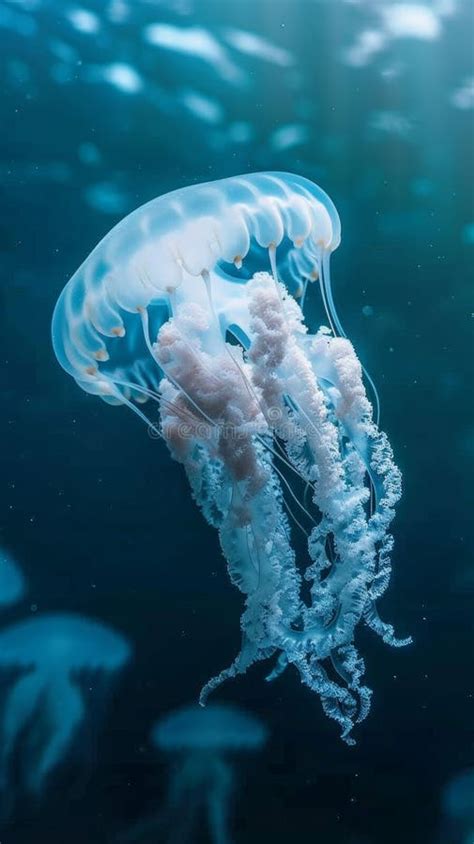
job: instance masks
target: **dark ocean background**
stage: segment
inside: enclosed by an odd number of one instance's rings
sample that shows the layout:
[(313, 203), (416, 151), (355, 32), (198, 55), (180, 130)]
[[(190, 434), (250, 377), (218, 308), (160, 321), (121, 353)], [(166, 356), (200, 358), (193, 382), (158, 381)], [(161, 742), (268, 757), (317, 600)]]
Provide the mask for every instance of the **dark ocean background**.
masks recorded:
[[(239, 647), (240, 594), (230, 584), (217, 539), (192, 502), (182, 469), (126, 408), (113, 408), (80, 390), (58, 365), (49, 342), (51, 313), (62, 287), (93, 247), (121, 217), (153, 197), (181, 186), (257, 170), (286, 170), (314, 179), (333, 199), (342, 219), (342, 243), (332, 260), (333, 289), (342, 323), (380, 391), (382, 418), (404, 476), (404, 496), (396, 514), (393, 580), (380, 608), (400, 636), (413, 634), (414, 645), (394, 651), (364, 629), (357, 636), (374, 696), (372, 714), (356, 731), (357, 746), (348, 749), (316, 699), (291, 670), (274, 684), (266, 684), (264, 663), (217, 694), (262, 718), (271, 734), (262, 752), (240, 760), (232, 827), (236, 844), (307, 842), (337, 844), (470, 844), (469, 827), (451, 822), (443, 810), (443, 787), (459, 772), (474, 767), (473, 386), (474, 131), (473, 3), (469, 0), (440, 0), (415, 4), (362, 0), (169, 0), (0, 0), (0, 157), (1, 189), (0, 239), (2, 374), (1, 542), (23, 570), (30, 590), (21, 604), (3, 612), (3, 625), (38, 612), (61, 610), (96, 617), (123, 633), (134, 647), (134, 658), (112, 690), (95, 744), (64, 766), (39, 805), (21, 798), (0, 832), (1, 844), (108, 844), (141, 818), (157, 810), (166, 792), (167, 762), (148, 741), (152, 723), (167, 711), (195, 699), (203, 683), (232, 660)], [(195, 842), (209, 841), (204, 825)]]

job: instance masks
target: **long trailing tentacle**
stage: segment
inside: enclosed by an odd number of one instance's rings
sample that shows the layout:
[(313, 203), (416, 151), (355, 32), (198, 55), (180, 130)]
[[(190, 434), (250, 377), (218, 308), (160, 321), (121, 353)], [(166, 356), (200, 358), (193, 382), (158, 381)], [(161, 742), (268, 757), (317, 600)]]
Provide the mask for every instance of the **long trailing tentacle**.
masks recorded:
[[(222, 357), (211, 358), (188, 330), (193, 320), (204, 326), (204, 315), (177, 308), (171, 321), (162, 328), (156, 344), (146, 343), (164, 376), (158, 392), (140, 385), (137, 389), (160, 405), (162, 433), (174, 454), (186, 467), (194, 493), (207, 518), (218, 528), (231, 579), (246, 596), (246, 608), (242, 619), (243, 647), (231, 665), (206, 683), (200, 695), (201, 704), (224, 682), (246, 672), (253, 663), (277, 654), (277, 664), (267, 679), (275, 679), (289, 665), (295, 665), (303, 682), (320, 696), (324, 712), (340, 725), (343, 739), (352, 745), (352, 726), (367, 717), (372, 692), (361, 682), (365, 667), (353, 643), (356, 627), (362, 620), (390, 645), (404, 645), (410, 640), (397, 640), (392, 627), (379, 619), (374, 602), (388, 584), (392, 540), (387, 530), (400, 489), (388, 442), (369, 419), (368, 406), (354, 362), (349, 341), (324, 335), (310, 348), (300, 327), (301, 312), (274, 275), (259, 274), (247, 286), (251, 319), (250, 348), (234, 354), (222, 338), (219, 342)], [(301, 583), (285, 514), (307, 536), (291, 504), (313, 525), (307, 544), (312, 561), (304, 576), (311, 584), (310, 605), (301, 599)], [(368, 474), (377, 493), (372, 510), (365, 510), (369, 495)], [(189, 437), (185, 442), (173, 420), (189, 422)], [(305, 484), (301, 498), (290, 483), (292, 476)], [(208, 424), (211, 437), (202, 439), (201, 422)], [(304, 501), (309, 489), (314, 500), (309, 506)], [(148, 321), (142, 317), (144, 331), (148, 332)], [(317, 367), (323, 362), (322, 382)], [(133, 391), (133, 381), (122, 384)], [(213, 310), (213, 331), (218, 320)], [(326, 661), (336, 678), (329, 676)], [(291, 471), (288, 479), (282, 469)]]

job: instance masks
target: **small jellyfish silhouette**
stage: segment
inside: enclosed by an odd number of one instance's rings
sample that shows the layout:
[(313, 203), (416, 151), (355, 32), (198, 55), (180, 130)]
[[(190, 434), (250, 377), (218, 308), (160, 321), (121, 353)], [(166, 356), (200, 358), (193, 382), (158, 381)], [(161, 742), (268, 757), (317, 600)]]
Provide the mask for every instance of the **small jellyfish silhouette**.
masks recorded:
[(236, 755), (261, 749), (267, 738), (267, 730), (257, 718), (233, 706), (221, 704), (210, 704), (206, 707), (191, 706), (172, 712), (156, 724), (152, 732), (152, 741), (155, 746), (169, 755), (173, 763), (165, 808), (158, 816), (142, 823), (129, 833), (124, 840), (131, 841), (156, 840), (155, 836), (160, 830), (169, 844), (185, 844), (196, 839), (196, 833), (203, 815), (207, 819), (210, 841), (214, 844), (231, 844), (230, 817), (232, 797), (236, 787), (234, 770)]
[(454, 844), (471, 844), (474, 840), (474, 769), (467, 769), (456, 774), (444, 788), (442, 796), (442, 804), (444, 812), (444, 820), (443, 841), (448, 840)]
[[(84, 390), (130, 408), (166, 443), (174, 459), (184, 466), (195, 498), (208, 522), (217, 529), (231, 579), (245, 596), (242, 649), (231, 665), (205, 684), (200, 702), (225, 680), (245, 672), (255, 661), (277, 657), (268, 679), (275, 679), (288, 665), (296, 666), (303, 682), (320, 696), (325, 712), (340, 724), (343, 738), (350, 744), (353, 724), (367, 717), (371, 691), (361, 683), (365, 668), (354, 642), (357, 625), (364, 623), (395, 647), (411, 640), (398, 640), (391, 625), (380, 620), (375, 603), (389, 585), (393, 541), (389, 529), (401, 491), (401, 479), (387, 438), (378, 428), (378, 397), (371, 379), (365, 374), (376, 402), (375, 415), (364, 388), (362, 367), (349, 340), (345, 336), (334, 305), (329, 270), (330, 255), (340, 242), (340, 221), (330, 197), (307, 179), (285, 173), (262, 173), (183, 188), (151, 202), (129, 215), (105, 237), (67, 284), (57, 303), (52, 324), (53, 345), (59, 361)], [(311, 282), (319, 282), (320, 302), (328, 325), (315, 325), (314, 308), (318, 302)], [(149, 419), (140, 405), (149, 400), (158, 406), (159, 423)]]
[(22, 573), (17, 564), (9, 554), (4, 549), (0, 549), (0, 608), (8, 606), (16, 603), (22, 599), (26, 591), (26, 584)]
[(88, 704), (81, 690), (81, 679), (97, 677), (97, 682), (105, 678), (105, 686), (117, 672), (124, 667), (130, 656), (130, 648), (123, 637), (99, 622), (71, 614), (47, 614), (16, 623), (0, 633), (0, 670), (5, 677), (6, 692), (0, 718), (0, 792), (11, 797), (13, 770), (21, 770), (19, 789), (40, 798), (50, 777), (59, 765), (65, 761), (86, 720)]

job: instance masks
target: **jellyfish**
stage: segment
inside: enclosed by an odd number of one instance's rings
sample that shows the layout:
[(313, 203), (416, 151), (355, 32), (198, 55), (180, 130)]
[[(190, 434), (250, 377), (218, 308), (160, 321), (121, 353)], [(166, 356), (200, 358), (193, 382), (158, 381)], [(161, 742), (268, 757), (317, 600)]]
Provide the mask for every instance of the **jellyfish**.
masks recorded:
[(474, 769), (468, 769), (457, 773), (452, 778), (444, 787), (442, 795), (442, 802), (444, 813), (445, 828), (443, 831), (446, 836), (443, 840), (449, 840), (456, 844), (472, 844), (474, 836)]
[(191, 706), (173, 711), (156, 724), (152, 732), (152, 743), (171, 757), (174, 763), (170, 778), (165, 808), (157, 816), (139, 824), (122, 840), (129, 841), (142, 840), (150, 835), (153, 841), (158, 830), (162, 830), (171, 844), (178, 844), (195, 840), (194, 833), (199, 823), (201, 814), (205, 813), (212, 844), (230, 844), (230, 813), (232, 796), (235, 790), (234, 760), (241, 753), (260, 750), (267, 738), (267, 730), (256, 717), (233, 706), (221, 704), (209, 704), (206, 708)]
[(81, 690), (81, 679), (96, 677), (98, 683), (103, 678), (106, 685), (116, 673), (122, 669), (130, 657), (130, 649), (124, 638), (101, 623), (74, 614), (45, 614), (15, 623), (0, 633), (0, 668), (9, 678), (0, 720), (0, 791), (5, 795), (11, 791), (12, 772), (19, 766), (21, 770), (21, 788), (33, 796), (40, 797), (57, 767), (64, 762), (86, 720), (88, 703)]
[[(259, 173), (186, 187), (149, 202), (121, 221), (92, 252), (62, 291), (54, 312), (51, 335), (58, 360), (82, 388), (111, 404), (127, 406), (148, 425), (151, 434), (164, 440), (173, 458), (184, 467), (195, 499), (208, 523), (216, 528), (232, 583), (243, 593), (245, 605), (241, 619), (242, 645), (234, 661), (205, 685), (199, 699), (204, 705), (210, 692), (260, 660), (275, 659), (267, 679), (274, 680), (290, 665), (296, 668), (303, 682), (320, 697), (325, 713), (339, 723), (343, 740), (353, 744), (352, 727), (369, 712), (371, 692), (362, 682), (365, 666), (355, 644), (356, 629), (362, 622), (395, 647), (410, 642), (396, 637), (392, 625), (379, 618), (376, 603), (389, 585), (393, 539), (389, 529), (401, 491), (401, 478), (387, 437), (379, 428), (379, 404), (376, 390), (345, 335), (335, 307), (329, 271), (330, 254), (340, 243), (340, 221), (333, 203), (321, 189), (303, 177), (282, 173)], [(314, 302), (318, 299), (324, 324), (314, 324)], [(364, 378), (372, 394), (375, 412), (366, 392)], [(144, 402), (157, 413), (145, 413)]]
[(0, 548), (0, 608), (14, 604), (20, 601), (24, 595), (26, 590), (26, 584), (22, 573), (17, 564), (6, 550)]

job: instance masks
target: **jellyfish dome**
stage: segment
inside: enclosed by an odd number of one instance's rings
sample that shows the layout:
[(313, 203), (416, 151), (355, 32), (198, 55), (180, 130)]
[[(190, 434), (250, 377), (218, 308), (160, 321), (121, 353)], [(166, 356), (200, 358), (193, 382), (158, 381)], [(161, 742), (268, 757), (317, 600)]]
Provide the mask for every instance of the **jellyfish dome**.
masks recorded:
[(22, 573), (17, 564), (12, 558), (4, 549), (0, 549), (0, 608), (8, 606), (16, 603), (22, 599), (26, 591), (26, 584)]
[[(124, 638), (101, 623), (77, 615), (45, 614), (13, 625), (0, 633), (0, 672), (15, 673), (15, 679), (9, 682), (5, 703), (0, 720), (0, 790), (7, 791), (13, 758), (19, 751), (24, 775), (24, 786), (27, 791), (37, 794), (41, 793), (49, 777), (65, 758), (86, 719), (87, 703), (83, 697), (79, 682), (82, 674), (100, 673), (106, 679), (121, 670), (130, 658), (130, 648)], [(35, 750), (26, 759), (23, 751), (31, 747)]]
[(469, 769), (459, 773), (445, 786), (443, 794), (443, 807), (445, 812), (448, 816), (457, 820), (469, 823), (474, 827), (474, 769)]
[[(234, 770), (237, 755), (261, 749), (267, 738), (267, 730), (256, 717), (233, 706), (220, 704), (210, 704), (204, 708), (197, 705), (185, 707), (172, 712), (160, 720), (152, 730), (152, 741), (155, 746), (168, 754), (173, 763), (170, 771), (168, 792), (165, 804), (158, 815), (144, 820), (131, 830), (124, 840), (128, 841), (145, 840), (165, 840), (171, 842), (187, 842), (197, 840), (200, 814), (206, 816), (210, 840), (215, 844), (231, 844), (230, 817), (232, 799), (236, 786)], [(166, 838), (166, 830), (171, 830), (171, 834)]]
[[(366, 394), (362, 367), (335, 311), (328, 262), (340, 239), (340, 222), (334, 205), (322, 190), (301, 176), (263, 172), (180, 189), (146, 204), (119, 223), (92, 252), (66, 286), (56, 306), (51, 330), (57, 359), (83, 389), (113, 404), (127, 405), (165, 441), (173, 458), (184, 466), (195, 499), (208, 522), (216, 528), (231, 580), (245, 596), (242, 649), (232, 664), (207, 683), (200, 696), (203, 704), (211, 690), (263, 659), (277, 658), (268, 678), (275, 679), (289, 664), (296, 667), (303, 682), (320, 696), (325, 712), (337, 721), (348, 743), (353, 725), (368, 714), (371, 691), (361, 683), (365, 667), (354, 642), (357, 625), (365, 623), (391, 645), (405, 644), (377, 614), (376, 603), (389, 584), (392, 541), (389, 529), (401, 491), (401, 480), (388, 440), (378, 427), (378, 418)], [(305, 319), (308, 286), (314, 285), (325, 312), (324, 325), (308, 326)], [(145, 413), (144, 402), (157, 406), (157, 421)]]
[(263, 745), (267, 737), (267, 731), (260, 721), (248, 713), (229, 705), (211, 704), (204, 708), (199, 706), (189, 706), (173, 712), (157, 723), (152, 732), (152, 740), (155, 746), (165, 751), (174, 752), (208, 749), (234, 752), (257, 749)]

